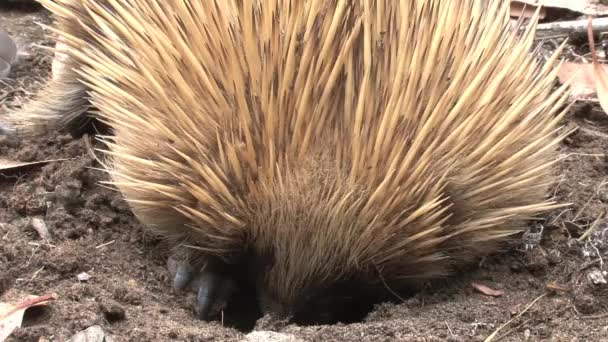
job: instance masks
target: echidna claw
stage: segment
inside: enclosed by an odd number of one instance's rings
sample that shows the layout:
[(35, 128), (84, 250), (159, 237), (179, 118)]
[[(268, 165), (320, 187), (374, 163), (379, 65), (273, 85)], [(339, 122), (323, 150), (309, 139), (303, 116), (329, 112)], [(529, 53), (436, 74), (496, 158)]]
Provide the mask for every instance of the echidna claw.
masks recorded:
[(190, 282), (193, 278), (194, 274), (194, 268), (190, 264), (186, 262), (178, 263), (175, 275), (173, 281), (173, 288), (179, 290), (183, 290)]
[[(220, 290), (222, 283), (222, 279), (216, 274), (208, 273), (206, 274), (202, 274), (199, 278), (197, 296), (195, 307), (195, 311), (199, 319), (207, 320), (220, 313), (221, 309), (226, 305), (222, 302), (225, 298), (219, 298), (218, 293)], [(213, 310), (218, 306), (219, 306), (218, 310)]]
[(228, 274), (222, 271), (221, 265), (209, 264), (199, 270), (186, 261), (179, 261), (170, 258), (168, 264), (169, 270), (173, 275), (172, 285), (174, 289), (179, 290), (190, 289), (196, 293), (196, 302), (194, 306), (195, 312), (197, 317), (202, 320), (211, 320), (219, 317), (221, 313), (226, 307), (230, 298), (236, 291), (236, 283)]

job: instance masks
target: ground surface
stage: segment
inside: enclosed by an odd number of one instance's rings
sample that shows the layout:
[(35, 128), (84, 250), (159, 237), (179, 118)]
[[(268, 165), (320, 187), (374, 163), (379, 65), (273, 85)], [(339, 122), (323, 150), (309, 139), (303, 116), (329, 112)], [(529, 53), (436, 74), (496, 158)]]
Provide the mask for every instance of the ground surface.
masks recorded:
[[(68, 136), (52, 135), (32, 142), (0, 141), (0, 158), (24, 161), (69, 158), (18, 174), (0, 176), (0, 301), (10, 301), (28, 294), (41, 295), (54, 292), (60, 297), (47, 310), (28, 318), (25, 326), (14, 333), (13, 341), (64, 340), (83, 329), (97, 323), (120, 340), (143, 341), (181, 340), (195, 341), (239, 341), (246, 333), (214, 323), (196, 321), (191, 314), (192, 297), (171, 293), (164, 259), (158, 251), (158, 243), (145, 235), (119, 195), (95, 183), (106, 178), (102, 172), (89, 168), (98, 166), (87, 150), (86, 138), (75, 140)], [(554, 212), (547, 216), (540, 245), (528, 251), (517, 245), (510, 252), (484, 261), (477, 270), (442, 289), (420, 294), (400, 304), (381, 304), (361, 324), (299, 327), (265, 320), (258, 321), (256, 328), (291, 333), (305, 340), (316, 341), (481, 341), (503, 324), (516, 318), (496, 334), (502, 341), (608, 341), (608, 285), (601, 283), (608, 241), (606, 221), (600, 219), (594, 236), (585, 243), (576, 241), (601, 214), (608, 197), (608, 161), (604, 156), (608, 147), (608, 117), (592, 105), (575, 107), (566, 120), (565, 125), (582, 128), (561, 146), (561, 152), (565, 157), (557, 169), (563, 180), (555, 191), (559, 200), (574, 203), (570, 209)], [(9, 78), (0, 83), (0, 103), (3, 108), (17, 107), (41, 87), (50, 70), (50, 52), (30, 44), (52, 46), (41, 27), (33, 25), (33, 21), (51, 22), (44, 11), (13, 8), (0, 8), (0, 25), (24, 44), (29, 55), (22, 58)], [(30, 222), (32, 218), (42, 218), (52, 233), (51, 241), (43, 242)], [(474, 290), (470, 282), (477, 282), (505, 292), (501, 297), (486, 296)], [(77, 275), (84, 271), (92, 277), (87, 282), (79, 282)], [(519, 317), (515, 317), (539, 296), (543, 296)], [(601, 280), (596, 286), (592, 279)], [(559, 289), (548, 291), (547, 286)]]

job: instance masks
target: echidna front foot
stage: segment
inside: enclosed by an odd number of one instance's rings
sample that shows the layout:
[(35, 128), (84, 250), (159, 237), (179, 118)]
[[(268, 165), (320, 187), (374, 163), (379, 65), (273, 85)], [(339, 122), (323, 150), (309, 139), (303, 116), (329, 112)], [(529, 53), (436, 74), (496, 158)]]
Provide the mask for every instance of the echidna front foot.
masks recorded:
[(211, 258), (207, 258), (202, 261), (199, 260), (193, 261), (189, 258), (175, 259), (177, 258), (169, 258), (169, 271), (172, 276), (172, 287), (177, 290), (193, 290), (197, 295), (194, 307), (197, 317), (207, 321), (217, 319), (221, 317), (222, 311), (226, 308), (231, 297), (235, 294), (237, 289), (235, 281), (230, 273), (229, 268), (220, 261)]

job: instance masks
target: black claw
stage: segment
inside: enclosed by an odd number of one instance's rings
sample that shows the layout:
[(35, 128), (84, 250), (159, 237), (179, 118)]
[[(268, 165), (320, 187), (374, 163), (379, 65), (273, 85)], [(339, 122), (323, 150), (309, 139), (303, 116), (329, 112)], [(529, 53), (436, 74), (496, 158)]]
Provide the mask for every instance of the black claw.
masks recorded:
[(218, 293), (222, 282), (220, 277), (216, 274), (204, 272), (201, 277), (198, 283), (199, 284), (197, 296), (197, 301), (195, 310), (199, 318), (203, 320), (209, 319), (220, 311), (216, 309), (218, 305), (222, 305), (223, 298), (218, 297)]
[(168, 261), (168, 269), (173, 278), (172, 287), (177, 290), (189, 289), (195, 291), (197, 295), (194, 307), (196, 315), (199, 319), (206, 321), (219, 318), (220, 314), (227, 306), (230, 299), (237, 291), (237, 286), (232, 274), (226, 268), (227, 266), (215, 260), (209, 260), (201, 271), (187, 261), (175, 259), (171, 257)]
[(179, 290), (183, 290), (189, 283), (193, 278), (194, 274), (194, 270), (192, 266), (187, 263), (181, 263), (177, 265), (176, 272), (173, 281), (173, 288)]

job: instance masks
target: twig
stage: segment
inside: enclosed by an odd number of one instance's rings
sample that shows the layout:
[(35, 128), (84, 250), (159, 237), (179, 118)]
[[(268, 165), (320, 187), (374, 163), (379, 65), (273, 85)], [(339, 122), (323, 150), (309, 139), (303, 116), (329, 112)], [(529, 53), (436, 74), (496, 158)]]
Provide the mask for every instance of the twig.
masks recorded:
[(107, 246), (115, 242), (115, 240), (111, 240), (111, 241), (104, 243), (95, 247), (97, 249)]
[(29, 283), (34, 280), (37, 276), (44, 268), (44, 266), (41, 267), (41, 268), (37, 270), (34, 274), (26, 283), (26, 284)]
[(605, 214), (605, 210), (604, 209), (592, 224), (583, 235), (579, 237), (578, 241), (581, 242), (588, 238), (599, 225), (599, 222), (604, 218)]
[(606, 314), (602, 314), (590, 316), (580, 316), (581, 319), (595, 319), (608, 317), (608, 313), (604, 313)]
[(390, 288), (384, 279), (378, 266), (374, 264), (374, 268), (375, 267), (377, 272), (378, 272), (379, 277), (383, 284), (390, 293), (402, 302), (405, 302), (404, 298), (398, 295), (395, 291)]
[[(5, 234), (3, 235), (2, 240), (7, 240), (8, 238), (9, 233), (12, 231), (13, 227), (14, 226), (10, 225), (7, 230)], [(5, 223), (0, 223), (0, 227), (1, 229), (5, 229), (6, 225)]]
[(33, 251), (25, 265), (26, 267), (29, 266), (29, 265), (35, 254), (38, 250), (40, 247), (40, 245), (37, 245)]
[(567, 153), (569, 154), (562, 155), (561, 154), (560, 159), (563, 159), (568, 158), (572, 156), (576, 156), (593, 157), (598, 158), (607, 156), (605, 155), (607, 154), (596, 154), (578, 153)]
[(577, 221), (578, 217), (594, 198), (593, 196), (589, 198), (585, 203), (579, 210), (575, 215), (571, 222), (573, 222)]
[(495, 340), (498, 341), (509, 335), (524, 325), (532, 320), (532, 318), (530, 318), (526, 320), (512, 329), (511, 329), (504, 334), (500, 336)]
[(567, 208), (569, 209), (566, 209), (561, 212), (551, 221), (550, 225), (554, 225), (561, 216), (565, 213), (572, 210), (572, 208)]
[[(588, 23), (587, 19), (579, 20), (565, 21), (546, 23), (538, 24), (536, 31), (541, 35), (557, 35), (561, 34), (570, 35), (578, 35), (587, 33)], [(604, 31), (608, 30), (608, 18), (595, 18), (592, 23), (594, 31)]]
[(500, 330), (509, 325), (511, 322), (520, 317), (526, 312), (539, 300), (544, 297), (549, 293), (547, 292), (546, 292), (535, 299), (529, 304), (526, 307), (526, 308), (517, 315), (499, 327), (490, 335), (484, 340), (484, 342), (488, 342), (493, 341), (496, 336)]
[(597, 254), (599, 259), (600, 269), (601, 271), (603, 268), (603, 260), (600, 252), (598, 248), (592, 243), (590, 245), (594, 248)]
[(444, 321), (450, 334), (452, 337), (456, 337), (452, 331), (447, 321)]
[(566, 175), (564, 174), (562, 174), (562, 177), (560, 179), (553, 192), (552, 197), (555, 197), (561, 185), (565, 180), (566, 179)]

